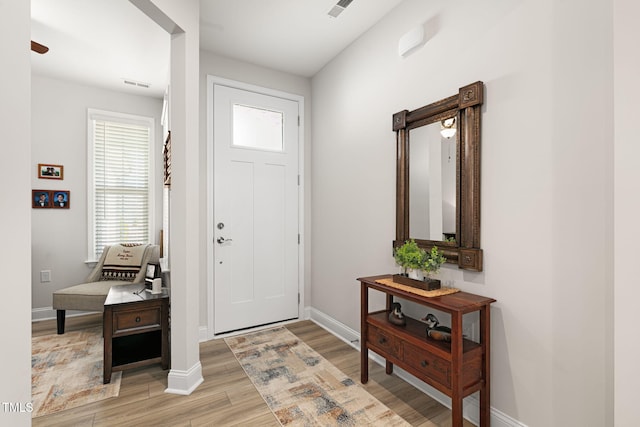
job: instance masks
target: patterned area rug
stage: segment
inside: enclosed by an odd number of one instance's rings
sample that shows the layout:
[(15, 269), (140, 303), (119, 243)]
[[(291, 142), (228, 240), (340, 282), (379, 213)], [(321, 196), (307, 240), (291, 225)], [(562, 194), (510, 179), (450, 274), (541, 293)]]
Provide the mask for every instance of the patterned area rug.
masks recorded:
[(280, 327), (225, 339), (227, 344), (280, 423), (285, 426), (361, 426), (365, 425), (396, 426), (409, 426), (404, 420), (379, 401), (284, 327)]
[(121, 372), (114, 372), (110, 384), (103, 384), (103, 347), (102, 328), (98, 327), (80, 331), (74, 331), (59, 335), (50, 335), (32, 338), (32, 392), (33, 408), (32, 417), (38, 417), (119, 395)]

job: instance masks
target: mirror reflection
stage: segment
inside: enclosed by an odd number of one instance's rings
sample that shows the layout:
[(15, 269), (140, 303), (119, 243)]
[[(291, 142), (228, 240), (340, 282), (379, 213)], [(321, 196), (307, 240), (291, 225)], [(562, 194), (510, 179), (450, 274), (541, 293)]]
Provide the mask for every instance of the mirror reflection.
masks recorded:
[(409, 133), (409, 224), (410, 236), (415, 239), (439, 241), (455, 241), (456, 229), (456, 176), (457, 170), (456, 147), (457, 139), (455, 123), (455, 116), (427, 125), (412, 129)]

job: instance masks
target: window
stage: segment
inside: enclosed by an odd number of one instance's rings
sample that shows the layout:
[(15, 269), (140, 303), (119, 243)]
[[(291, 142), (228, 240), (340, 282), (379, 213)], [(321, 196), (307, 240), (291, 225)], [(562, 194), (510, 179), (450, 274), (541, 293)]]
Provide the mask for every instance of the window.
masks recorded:
[(255, 107), (233, 104), (233, 145), (236, 146), (263, 150), (276, 151), (283, 151), (283, 126), (284, 116), (282, 112), (272, 111)]
[(88, 261), (99, 259), (105, 245), (121, 243), (149, 243), (152, 227), (151, 204), (153, 139), (154, 119), (90, 109), (88, 115), (88, 198)]

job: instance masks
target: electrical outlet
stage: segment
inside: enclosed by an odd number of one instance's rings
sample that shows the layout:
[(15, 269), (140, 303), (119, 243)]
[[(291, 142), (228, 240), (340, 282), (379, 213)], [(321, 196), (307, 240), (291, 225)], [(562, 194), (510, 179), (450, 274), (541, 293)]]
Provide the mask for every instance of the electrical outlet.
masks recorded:
[(40, 273), (40, 281), (41, 283), (50, 282), (51, 280), (51, 270), (42, 270)]

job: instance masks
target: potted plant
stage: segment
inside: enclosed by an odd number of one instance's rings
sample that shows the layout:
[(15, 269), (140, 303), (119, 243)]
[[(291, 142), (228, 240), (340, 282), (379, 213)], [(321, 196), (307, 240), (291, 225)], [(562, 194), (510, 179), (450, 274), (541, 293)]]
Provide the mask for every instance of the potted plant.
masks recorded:
[(393, 280), (400, 283), (429, 290), (440, 288), (440, 280), (430, 278), (429, 276), (438, 272), (443, 263), (447, 261), (443, 253), (435, 246), (428, 252), (418, 246), (413, 238), (394, 250), (394, 258), (396, 262), (402, 269), (401, 275), (394, 275)]
[(402, 274), (416, 280), (422, 280), (422, 272), (424, 264), (426, 260), (426, 252), (421, 248), (417, 244), (412, 238), (411, 240), (407, 241), (401, 246), (395, 249), (394, 254), (394, 258), (396, 262), (403, 270)]

